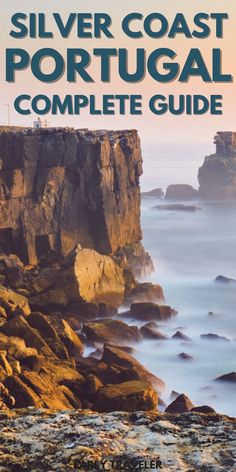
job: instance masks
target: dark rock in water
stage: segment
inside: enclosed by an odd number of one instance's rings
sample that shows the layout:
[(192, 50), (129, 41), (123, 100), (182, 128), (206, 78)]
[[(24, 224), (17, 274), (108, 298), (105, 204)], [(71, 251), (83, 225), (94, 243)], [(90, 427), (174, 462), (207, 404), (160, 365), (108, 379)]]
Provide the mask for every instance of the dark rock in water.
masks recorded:
[(181, 394), (167, 407), (165, 411), (169, 413), (184, 413), (192, 410), (193, 407), (194, 409), (194, 406), (190, 399), (184, 394)]
[(135, 354), (138, 351), (133, 347), (122, 345), (120, 345), (118, 346), (108, 342), (103, 345), (105, 346), (111, 347), (113, 348), (117, 348), (131, 355)]
[(208, 316), (212, 316), (211, 317), (215, 316), (215, 313), (211, 311), (209, 311), (208, 314)]
[(182, 340), (188, 342), (192, 341), (192, 339), (180, 331), (177, 331), (172, 337), (172, 339)]
[(123, 344), (127, 342), (138, 342), (142, 340), (142, 337), (137, 327), (135, 326), (130, 326), (123, 322), (118, 320), (107, 319), (105, 320), (100, 320), (93, 322), (85, 323), (83, 327), (83, 331), (89, 341), (100, 342), (110, 342), (114, 343), (119, 342)]
[(189, 200), (196, 199), (198, 195), (198, 191), (191, 186), (192, 185), (182, 184), (176, 184), (174, 185), (169, 185), (166, 191), (166, 193), (165, 198), (171, 200)]
[(169, 204), (167, 205), (158, 205), (153, 207), (153, 209), (162, 210), (176, 211), (193, 212), (201, 209), (201, 207), (194, 205), (175, 204)]
[(144, 192), (141, 193), (142, 198), (143, 197), (154, 197), (160, 199), (164, 197), (164, 193), (162, 189), (163, 188), (157, 188), (150, 191)]
[(93, 406), (96, 411), (108, 412), (111, 411), (143, 411), (156, 409), (157, 405), (157, 394), (150, 383), (143, 381), (134, 380), (114, 385), (111, 384), (99, 389), (95, 397)]
[(205, 334), (201, 335), (201, 339), (205, 340), (205, 341), (209, 340), (210, 341), (215, 341), (230, 342), (230, 339), (227, 338), (223, 336), (220, 336), (216, 334), (212, 333), (207, 333), (209, 334)]
[(236, 285), (236, 280), (232, 278), (225, 277), (225, 276), (220, 275), (216, 277), (215, 282), (218, 283), (226, 285)]
[(158, 330), (158, 326), (157, 322), (153, 321), (151, 321), (147, 323), (143, 326), (145, 327), (154, 329)]
[(127, 298), (127, 301), (130, 303), (149, 302), (164, 301), (164, 295), (162, 287), (160, 285), (149, 283), (142, 283), (138, 284), (132, 289)]
[(190, 410), (193, 412), (207, 414), (215, 414), (216, 412), (213, 408), (207, 405), (205, 405), (201, 406), (195, 407)]
[(216, 153), (206, 157), (202, 167), (199, 167), (198, 178), (200, 186), (199, 189), (199, 194), (201, 198), (211, 200), (235, 200), (236, 196), (236, 132), (218, 132), (215, 138), (216, 149)]
[(149, 302), (145, 302), (141, 303), (133, 303), (131, 306), (130, 310), (131, 316), (138, 320), (147, 321), (162, 321), (171, 318), (171, 316), (176, 315), (176, 313), (170, 306), (162, 305), (157, 304)]
[(193, 356), (190, 355), (190, 354), (183, 352), (179, 354), (178, 357), (184, 360), (192, 360), (194, 359)]
[(236, 383), (236, 372), (232, 372), (227, 374), (226, 374), (216, 378), (216, 379), (213, 380), (224, 382), (235, 383)]
[(144, 339), (167, 340), (168, 338), (168, 336), (167, 336), (156, 329), (148, 326), (144, 326), (140, 328), (140, 332), (142, 335)]

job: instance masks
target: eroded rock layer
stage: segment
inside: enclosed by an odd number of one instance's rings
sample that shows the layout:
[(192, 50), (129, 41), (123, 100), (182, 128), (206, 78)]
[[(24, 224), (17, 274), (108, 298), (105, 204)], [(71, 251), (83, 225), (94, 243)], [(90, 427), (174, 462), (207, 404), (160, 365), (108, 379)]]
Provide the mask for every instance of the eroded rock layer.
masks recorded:
[(59, 128), (33, 130), (27, 129), (0, 132), (0, 197), (1, 201), (0, 224), (0, 235), (1, 243), (9, 253), (17, 252), (27, 263), (35, 263), (52, 252), (65, 256), (79, 243), (84, 247), (94, 248), (103, 254), (113, 253), (127, 245), (132, 245), (141, 239), (140, 218), (140, 201), (139, 178), (142, 172), (142, 163), (139, 139), (136, 130), (116, 132), (76, 130)]

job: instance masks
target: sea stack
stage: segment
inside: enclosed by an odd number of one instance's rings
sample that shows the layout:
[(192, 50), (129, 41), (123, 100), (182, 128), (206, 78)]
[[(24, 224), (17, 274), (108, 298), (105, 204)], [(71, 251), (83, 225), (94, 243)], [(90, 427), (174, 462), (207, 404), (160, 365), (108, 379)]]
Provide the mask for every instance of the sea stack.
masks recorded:
[(199, 186), (199, 196), (204, 199), (213, 200), (236, 200), (236, 132), (218, 132), (215, 138), (216, 150), (215, 154), (206, 157), (203, 164), (198, 173)]

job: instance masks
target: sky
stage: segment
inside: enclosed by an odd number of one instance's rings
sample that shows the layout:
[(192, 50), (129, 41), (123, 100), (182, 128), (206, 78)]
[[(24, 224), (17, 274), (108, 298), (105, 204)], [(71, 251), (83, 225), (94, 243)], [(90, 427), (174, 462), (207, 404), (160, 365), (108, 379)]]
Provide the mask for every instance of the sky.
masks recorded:
[[(55, 93), (61, 96), (68, 94), (95, 94), (99, 104), (102, 94), (142, 94), (144, 106), (143, 114), (139, 116), (91, 116), (88, 111), (84, 111), (81, 116), (60, 115), (47, 117), (52, 126), (64, 126), (118, 129), (137, 128), (144, 144), (167, 143), (192, 143), (194, 147), (200, 142), (211, 142), (217, 130), (235, 130), (234, 117), (236, 106), (235, 82), (223, 84), (206, 84), (199, 78), (191, 78), (188, 83), (182, 84), (175, 80), (167, 84), (159, 84), (147, 74), (144, 80), (136, 84), (125, 83), (119, 78), (115, 60), (112, 69), (112, 79), (110, 83), (102, 83), (99, 78), (98, 64), (93, 60), (90, 71), (98, 79), (92, 84), (87, 84), (80, 80), (72, 84), (68, 84), (65, 77), (54, 83), (47, 85), (35, 79), (29, 69), (16, 73), (16, 83), (5, 83), (5, 48), (24, 48), (31, 54), (44, 47), (52, 47), (65, 54), (67, 48), (82, 47), (90, 52), (96, 47), (128, 48), (130, 67), (134, 66), (134, 53), (137, 48), (145, 48), (148, 54), (156, 48), (165, 47), (173, 49), (177, 55), (176, 61), (183, 65), (191, 48), (200, 48), (208, 66), (211, 71), (211, 48), (221, 48), (223, 56), (223, 71), (236, 77), (236, 65), (234, 48), (236, 43), (236, 2), (231, 0), (183, 0), (179, 1), (169, 0), (121, 0), (117, 1), (99, 0), (88, 0), (84, 3), (80, 0), (43, 0), (39, 1), (3, 0), (3, 5), (1, 10), (0, 51), (0, 124), (8, 124), (8, 108), (10, 112), (10, 124), (31, 126), (37, 115), (21, 116), (14, 109), (14, 99), (24, 92), (33, 97), (38, 94), (46, 94), (50, 97)], [(216, 39), (214, 35), (215, 30), (213, 21), (211, 22), (212, 34), (206, 39), (187, 39), (180, 34), (174, 39), (167, 38), (157, 39), (150, 38), (146, 35), (140, 39), (131, 39), (124, 35), (121, 26), (123, 17), (130, 12), (139, 12), (146, 16), (153, 12), (159, 12), (166, 16), (171, 24), (177, 12), (184, 13), (191, 30), (193, 25), (193, 18), (196, 13), (203, 12), (209, 13), (222, 12), (228, 13), (230, 19), (225, 22), (223, 39)], [(166, 95), (173, 94), (203, 94), (207, 96), (212, 94), (223, 95), (223, 115), (215, 116), (208, 114), (201, 116), (174, 116), (168, 113), (162, 116), (157, 116), (151, 113), (148, 108), (149, 97), (156, 94)], [(60, 38), (52, 19), (52, 12), (59, 12), (65, 19), (70, 12), (86, 12), (90, 13), (105, 12), (112, 16), (112, 32), (115, 39), (77, 39), (74, 31), (67, 40)], [(47, 13), (47, 27), (55, 33), (53, 39), (14, 39), (9, 36), (12, 15), (17, 12)]]

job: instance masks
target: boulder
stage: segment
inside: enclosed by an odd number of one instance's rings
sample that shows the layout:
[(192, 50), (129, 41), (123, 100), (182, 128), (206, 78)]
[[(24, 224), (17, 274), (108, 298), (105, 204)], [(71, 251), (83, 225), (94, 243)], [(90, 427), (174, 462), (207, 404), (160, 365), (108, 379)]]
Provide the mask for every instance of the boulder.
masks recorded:
[(191, 186), (192, 185), (182, 184), (177, 184), (173, 185), (169, 185), (167, 188), (165, 198), (171, 200), (189, 200), (196, 199), (198, 196), (198, 191)]
[(201, 209), (201, 207), (194, 205), (176, 204), (170, 204), (166, 205), (158, 205), (154, 207), (152, 209), (172, 211), (194, 212)]
[(80, 296), (88, 302), (95, 302), (106, 303), (119, 306), (123, 302), (125, 286), (123, 274), (123, 269), (112, 259), (108, 256), (104, 256), (93, 250), (87, 249), (78, 249), (75, 262), (75, 275), (79, 288)]
[(24, 316), (28, 316), (30, 313), (30, 309), (27, 298), (24, 296), (6, 287), (2, 286), (0, 286), (0, 306), (3, 307), (7, 314), (12, 317), (13, 316), (21, 315)]
[(58, 357), (66, 359), (68, 356), (72, 356), (77, 354), (81, 355), (83, 353), (84, 347), (82, 342), (78, 335), (74, 331), (66, 321), (59, 316), (47, 316), (40, 313), (32, 313), (28, 319), (29, 324), (34, 328), (38, 330), (39, 332), (50, 346), (53, 351)]
[(100, 388), (104, 387), (103, 383), (94, 375), (91, 374), (87, 376), (85, 386), (85, 390), (87, 395), (89, 399), (93, 399), (96, 394), (99, 390)]
[(190, 355), (190, 354), (183, 352), (179, 354), (178, 357), (183, 360), (189, 361), (194, 359), (193, 356)]
[(142, 197), (154, 197), (160, 199), (164, 197), (164, 193), (162, 189), (163, 188), (156, 188), (154, 189), (149, 191), (143, 192), (141, 194)]
[(230, 372), (232, 373), (225, 374), (214, 379), (215, 381), (226, 382), (232, 383), (236, 383), (236, 372)]
[(156, 329), (151, 328), (153, 327), (145, 326), (144, 324), (144, 326), (140, 328), (140, 332), (144, 339), (150, 339), (163, 340), (167, 340), (168, 338), (168, 336), (167, 336)]
[(178, 330), (172, 337), (172, 339), (178, 340), (182, 340), (187, 342), (191, 342), (192, 340), (192, 339), (180, 331)]
[(184, 394), (181, 394), (167, 407), (165, 411), (168, 413), (184, 413), (192, 410), (193, 407), (194, 409), (194, 406), (190, 399)]
[(104, 346), (104, 352), (101, 361), (103, 363), (110, 366), (111, 365), (118, 367), (118, 372), (120, 372), (120, 378), (121, 378), (127, 375), (127, 380), (132, 378), (138, 380), (144, 380), (152, 383), (152, 384), (159, 392), (163, 392), (165, 388), (164, 382), (160, 379), (152, 374), (141, 364), (133, 357), (119, 348)]
[(169, 306), (161, 305), (150, 302), (144, 302), (142, 303), (134, 303), (131, 305), (130, 312), (132, 317), (138, 320), (147, 321), (161, 321), (169, 319), (172, 316), (176, 314), (176, 312)]
[(207, 405), (203, 405), (201, 406), (195, 407), (190, 410), (193, 412), (205, 414), (215, 414), (216, 412), (213, 408)]
[(226, 285), (236, 285), (236, 281), (235, 279), (220, 275), (216, 277), (215, 282), (216, 283)]
[(143, 381), (130, 381), (114, 385), (108, 385), (99, 389), (95, 397), (93, 407), (97, 411), (101, 412), (120, 411), (147, 411), (156, 409), (157, 405), (157, 394), (150, 383)]
[(26, 359), (32, 357), (37, 357), (38, 355), (38, 351), (34, 348), (26, 347), (25, 341), (22, 339), (16, 336), (7, 336), (2, 333), (0, 333), (0, 339), (1, 347), (7, 351), (7, 355), (21, 362)]
[(24, 340), (27, 347), (35, 348), (39, 352), (46, 357), (55, 357), (55, 355), (40, 335), (38, 331), (30, 326), (26, 320), (23, 316), (18, 316), (6, 323), (2, 328), (3, 333), (9, 336), (18, 336)]
[(107, 319), (105, 320), (101, 320), (94, 322), (85, 323), (83, 327), (83, 331), (86, 335), (87, 339), (91, 342), (104, 342), (102, 343), (110, 342), (114, 343), (118, 342), (122, 344), (129, 342), (138, 342), (142, 340), (142, 337), (137, 327), (135, 326), (130, 326), (119, 320)]
[(15, 400), (14, 399), (9, 393), (8, 389), (1, 383), (0, 384), (0, 411), (3, 410), (8, 410), (9, 408), (13, 408), (15, 404)]
[(76, 369), (74, 363), (70, 360), (62, 360), (45, 358), (39, 355), (34, 361), (32, 365), (32, 370), (36, 372), (42, 373), (43, 372), (53, 379), (58, 384), (63, 384), (67, 385), (67, 383), (72, 381), (80, 384), (81, 385), (85, 382), (84, 378)]
[(7, 353), (8, 352), (4, 350), (0, 350), (0, 365), (5, 371), (8, 376), (12, 375), (12, 368), (8, 361), (7, 357), (6, 359)]
[(162, 287), (160, 285), (149, 283), (140, 283), (135, 286), (131, 291), (128, 296), (126, 301), (130, 303), (148, 302), (152, 302), (163, 301), (164, 299), (164, 295)]
[(220, 336), (216, 334), (212, 333), (207, 333), (209, 334), (203, 334), (201, 335), (201, 339), (205, 341), (216, 341), (225, 342), (229, 342), (231, 341), (227, 338), (223, 336)]

